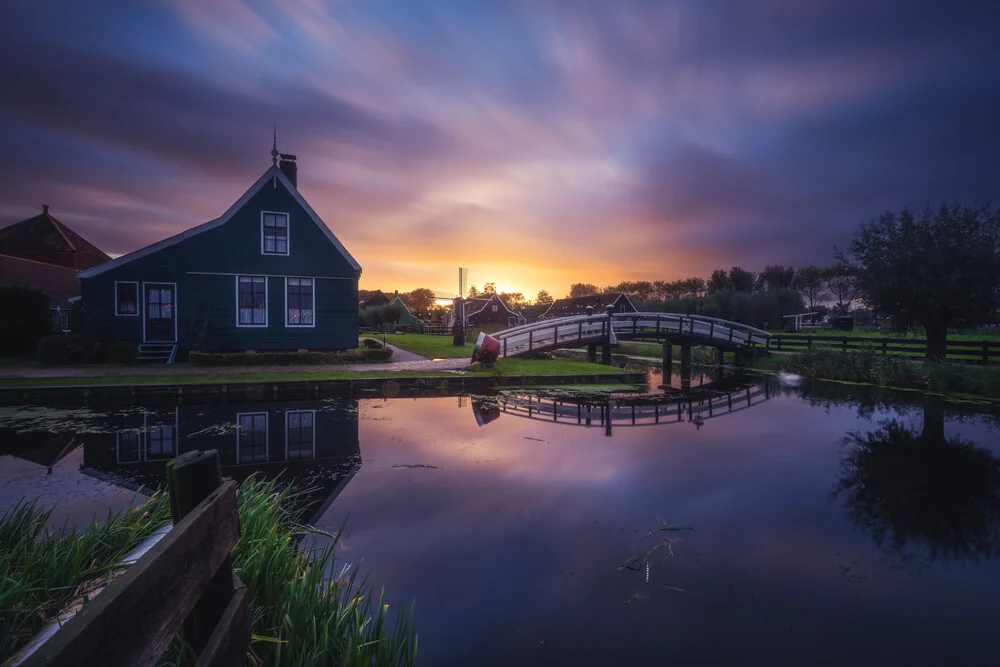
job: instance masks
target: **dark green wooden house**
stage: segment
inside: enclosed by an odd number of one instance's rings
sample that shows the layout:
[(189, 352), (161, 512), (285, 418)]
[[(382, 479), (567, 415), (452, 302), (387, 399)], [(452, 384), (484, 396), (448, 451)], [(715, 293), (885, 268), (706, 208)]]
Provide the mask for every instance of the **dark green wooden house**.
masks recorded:
[(251, 188), (219, 218), (80, 273), (85, 332), (96, 340), (135, 342), (144, 353), (172, 358), (178, 349), (209, 351), (278, 350), (335, 350), (357, 348), (358, 280), (362, 269), (297, 190), (295, 156), (282, 155), (282, 161), (269, 168)]

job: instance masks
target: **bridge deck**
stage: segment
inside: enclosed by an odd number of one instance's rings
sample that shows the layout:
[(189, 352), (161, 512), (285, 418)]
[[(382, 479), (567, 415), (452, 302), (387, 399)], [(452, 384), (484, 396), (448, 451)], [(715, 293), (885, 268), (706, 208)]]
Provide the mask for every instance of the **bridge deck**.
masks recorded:
[(769, 349), (771, 333), (734, 322), (701, 316), (670, 313), (616, 313), (611, 315), (607, 314), (558, 318), (515, 327), (493, 334), (501, 343), (501, 355), (511, 357), (523, 356), (559, 348), (574, 347), (594, 343), (615, 343), (619, 340), (645, 340), (713, 346), (728, 350)]

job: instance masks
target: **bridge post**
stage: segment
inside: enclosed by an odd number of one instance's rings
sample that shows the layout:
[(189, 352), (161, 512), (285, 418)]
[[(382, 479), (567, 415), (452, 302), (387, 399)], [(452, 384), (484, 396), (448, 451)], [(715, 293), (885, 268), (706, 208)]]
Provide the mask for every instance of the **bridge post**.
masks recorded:
[(611, 347), (610, 342), (605, 342), (602, 344), (602, 348), (601, 363), (604, 365), (612, 365), (611, 354)]
[(612, 437), (612, 403), (610, 399), (609, 399), (606, 404), (605, 435), (607, 437)]
[(681, 344), (681, 389), (689, 389), (691, 385), (691, 373), (692, 369), (691, 364), (691, 345), (687, 344)]
[(587, 356), (588, 362), (592, 363), (596, 363), (597, 359), (597, 347), (596, 343), (589, 343), (587, 346)]
[(602, 350), (602, 365), (612, 365), (611, 354), (611, 343), (613, 327), (613, 321), (614, 307), (609, 305), (606, 309), (607, 321), (606, 339), (603, 343)]
[(723, 348), (719, 347), (720, 348), (716, 348), (716, 359), (717, 365), (721, 366), (724, 365), (724, 352)]
[(672, 370), (672, 343), (668, 340), (662, 344), (662, 360), (663, 366), (664, 384), (669, 384), (669, 377)]
[(745, 367), (747, 364), (747, 354), (745, 349), (740, 348), (736, 350), (735, 355), (735, 365), (738, 367)]

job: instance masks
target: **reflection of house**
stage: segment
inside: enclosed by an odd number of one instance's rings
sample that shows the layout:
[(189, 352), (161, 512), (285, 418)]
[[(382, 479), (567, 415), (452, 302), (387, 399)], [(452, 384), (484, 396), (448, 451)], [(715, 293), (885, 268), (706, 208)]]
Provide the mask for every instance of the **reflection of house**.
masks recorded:
[(105, 340), (149, 343), (193, 349), (242, 350), (339, 349), (357, 348), (357, 286), (361, 268), (297, 190), (295, 156), (282, 156), (281, 163), (267, 169), (250, 189), (219, 218), (81, 273), (85, 326), (88, 334)]
[(466, 320), (469, 326), (482, 328), (494, 326), (503, 328), (517, 325), (524, 322), (519, 314), (509, 309), (497, 295), (493, 294), (488, 297), (469, 299), (466, 303)]
[(258, 472), (266, 479), (296, 480), (302, 488), (318, 487), (310, 502), (330, 501), (333, 491), (358, 464), (360, 454), (356, 400), (277, 404), (271, 403), (182, 406), (164, 409), (141, 409), (124, 417), (112, 416), (113, 433), (87, 434), (78, 437), (84, 441), (83, 467), (152, 487), (163, 485), (167, 461), (186, 451), (212, 449), (219, 451), (223, 475), (239, 480)]
[(49, 213), (49, 207), (45, 205), (41, 214), (0, 229), (0, 284), (15, 284), (39, 289), (48, 296), (53, 313), (53, 329), (58, 330), (69, 330), (69, 313), (73, 302), (80, 294), (80, 287), (76, 276), (78, 272), (110, 260), (107, 255)]
[(542, 319), (583, 315), (587, 315), (587, 308), (591, 306), (593, 314), (604, 314), (609, 306), (613, 308), (614, 312), (623, 313), (638, 312), (625, 293), (611, 293), (609, 294), (602, 294), (560, 299), (555, 301), (542, 316)]

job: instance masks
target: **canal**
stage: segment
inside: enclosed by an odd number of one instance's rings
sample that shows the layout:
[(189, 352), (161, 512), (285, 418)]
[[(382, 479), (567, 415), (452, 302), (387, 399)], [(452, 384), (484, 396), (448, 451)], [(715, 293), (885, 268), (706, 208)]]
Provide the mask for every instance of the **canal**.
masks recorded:
[(790, 388), (764, 377), (697, 378), (684, 394), (675, 376), (666, 390), (659, 375), (652, 374), (648, 392), (604, 397), (560, 389), (430, 398), (364, 398), (292, 403), (191, 405), (94, 409), (23, 405), (0, 409), (0, 512), (29, 496), (55, 508), (53, 520), (78, 525), (129, 502), (137, 491), (161, 484), (164, 462), (183, 450), (218, 447), (225, 475), (296, 478), (314, 524), (333, 533), (344, 526), (341, 556), (360, 567), (401, 608), (414, 601), (420, 665), (642, 664), (841, 665), (988, 665), (1000, 654), (1000, 438), (1000, 410), (989, 407), (829, 383)]

